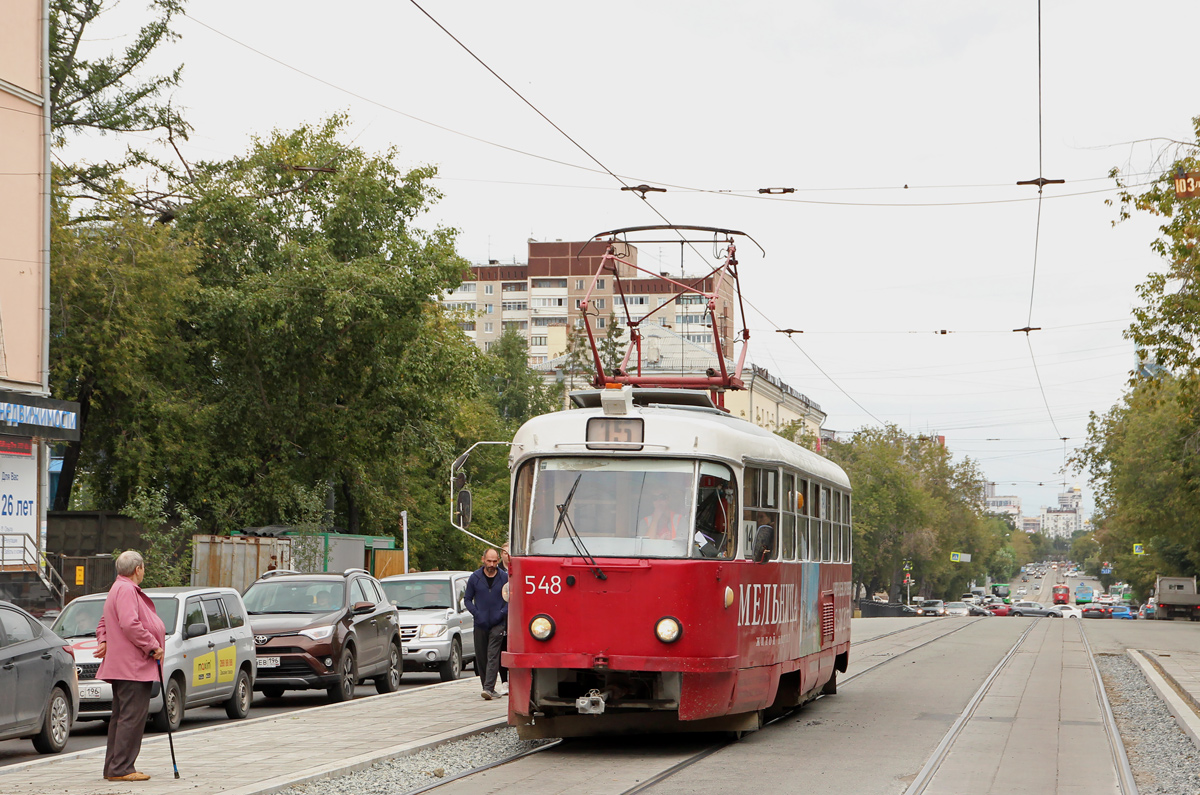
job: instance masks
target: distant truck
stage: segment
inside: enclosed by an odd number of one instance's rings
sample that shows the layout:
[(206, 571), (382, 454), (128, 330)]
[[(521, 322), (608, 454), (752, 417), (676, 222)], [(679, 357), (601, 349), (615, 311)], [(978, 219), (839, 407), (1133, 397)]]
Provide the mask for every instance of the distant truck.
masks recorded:
[(1197, 592), (1196, 577), (1172, 577), (1158, 576), (1156, 580), (1155, 593), (1156, 608), (1154, 618), (1170, 620), (1177, 616), (1185, 617), (1191, 620), (1200, 620), (1200, 596)]

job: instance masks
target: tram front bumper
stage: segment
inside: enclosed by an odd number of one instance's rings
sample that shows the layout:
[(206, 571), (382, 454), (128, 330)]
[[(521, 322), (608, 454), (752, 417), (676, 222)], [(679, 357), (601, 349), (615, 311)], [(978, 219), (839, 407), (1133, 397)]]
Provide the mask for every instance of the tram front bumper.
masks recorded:
[(545, 669), (550, 668), (573, 669), (606, 669), (620, 671), (654, 671), (692, 673), (714, 673), (737, 670), (739, 657), (735, 656), (719, 657), (701, 657), (614, 655), (579, 653), (525, 653), (503, 652), (502, 663), (506, 668), (527, 669)]

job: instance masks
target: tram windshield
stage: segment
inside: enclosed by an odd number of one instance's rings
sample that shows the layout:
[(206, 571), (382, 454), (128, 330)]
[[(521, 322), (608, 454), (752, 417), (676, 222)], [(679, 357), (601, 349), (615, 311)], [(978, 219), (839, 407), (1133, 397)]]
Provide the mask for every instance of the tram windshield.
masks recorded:
[(732, 557), (737, 527), (736, 493), (731, 472), (724, 465), (696, 461), (640, 458), (632, 459), (578, 457), (541, 459), (525, 464), (518, 477), (513, 534), (514, 554), (611, 557)]

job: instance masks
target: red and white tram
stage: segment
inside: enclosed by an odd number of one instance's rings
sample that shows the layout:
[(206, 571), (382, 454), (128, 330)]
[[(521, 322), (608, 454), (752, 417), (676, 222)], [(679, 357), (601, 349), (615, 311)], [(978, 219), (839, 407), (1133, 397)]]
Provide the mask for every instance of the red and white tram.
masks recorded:
[[(577, 408), (533, 418), (512, 439), (508, 650), (502, 658), (509, 671), (509, 721), (526, 738), (669, 731), (750, 731), (761, 727), (764, 717), (836, 690), (836, 672), (847, 670), (851, 615), (851, 487), (845, 472), (829, 460), (721, 409), (722, 391), (741, 387), (740, 367), (727, 371), (723, 354), (719, 373), (653, 380), (625, 362), (615, 373), (605, 373), (597, 355), (596, 389), (571, 394)], [(723, 274), (737, 281), (735, 249), (731, 243), (706, 292), (679, 282), (680, 291), (705, 294), (717, 328), (713, 295)], [(626, 317), (635, 343), (642, 318)], [(597, 276), (618, 271), (601, 263)]]

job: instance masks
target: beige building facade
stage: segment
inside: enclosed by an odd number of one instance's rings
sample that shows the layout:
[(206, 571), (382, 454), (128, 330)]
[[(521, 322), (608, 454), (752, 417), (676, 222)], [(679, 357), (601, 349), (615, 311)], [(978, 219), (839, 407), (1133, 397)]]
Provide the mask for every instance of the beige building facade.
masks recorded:
[(49, 81), (45, 70), (48, 30), (48, 6), (41, 0), (6, 0), (0, 7), (0, 388), (41, 395), (48, 394), (47, 348), (49, 304)]

